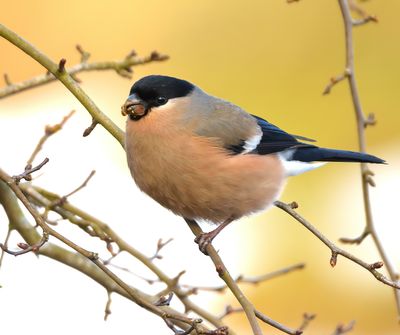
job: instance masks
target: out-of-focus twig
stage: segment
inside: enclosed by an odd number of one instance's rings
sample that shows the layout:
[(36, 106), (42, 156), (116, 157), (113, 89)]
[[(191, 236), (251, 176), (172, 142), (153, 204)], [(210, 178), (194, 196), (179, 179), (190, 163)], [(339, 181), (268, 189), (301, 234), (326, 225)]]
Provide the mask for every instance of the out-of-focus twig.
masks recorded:
[(41, 151), (44, 144), (50, 137), (62, 129), (64, 125), (71, 117), (75, 112), (73, 109), (68, 115), (64, 116), (62, 120), (58, 123), (53, 125), (46, 125), (45, 129), (44, 134), (40, 139), (37, 144), (29, 159), (28, 160), (25, 168), (26, 170), (32, 168), (32, 165), (34, 160), (39, 152)]
[(333, 335), (340, 335), (351, 332), (354, 328), (355, 322), (354, 320), (350, 322), (348, 323), (350, 324), (344, 325), (341, 324), (337, 326), (335, 330), (332, 334)]
[(39, 170), (46, 164), (50, 161), (49, 160), (48, 158), (45, 158), (41, 163), (34, 167), (30, 166), (32, 165), (27, 165), (24, 172), (18, 175), (16, 175), (12, 177), (16, 184), (20, 184), (18, 183), (23, 179), (29, 181), (32, 179), (31, 174)]
[[(242, 283), (256, 285), (274, 278), (280, 277), (291, 272), (304, 269), (305, 265), (304, 263), (300, 263), (285, 267), (281, 269), (258, 276), (251, 277), (243, 275), (239, 275), (234, 279), (236, 283), (240, 284)], [(223, 292), (227, 287), (226, 285), (216, 286), (217, 287), (207, 286), (194, 286), (183, 284), (180, 285), (183, 287), (188, 288), (192, 290), (198, 291), (200, 290), (205, 291), (218, 292)]]
[[(173, 292), (182, 302), (187, 312), (192, 311), (215, 326), (219, 328), (224, 326), (222, 322), (214, 315), (191, 301), (187, 290), (180, 287), (179, 282), (180, 274), (175, 278), (171, 278), (164, 273), (158, 266), (145, 255), (133, 247), (120, 237), (117, 233), (112, 230), (110, 226), (91, 215), (68, 202), (61, 202), (59, 206), (54, 207), (51, 209), (65, 219), (78, 226), (92, 236), (96, 236), (104, 240), (110, 240), (117, 245), (119, 249), (119, 253), (126, 252), (140, 261), (159, 278), (159, 281), (165, 283), (168, 289)], [(39, 206), (48, 207), (53, 203), (62, 198), (58, 195), (36, 186), (24, 184), (21, 187), (30, 200)], [(230, 329), (230, 334), (235, 335), (234, 331)]]
[[(139, 290), (128, 285), (105, 266), (96, 253), (91, 252), (79, 246), (47, 225), (42, 217), (32, 205), (30, 201), (26, 197), (15, 180), (0, 168), (0, 182), (4, 182), (5, 186), (10, 188), (15, 195), (22, 203), (35, 220), (36, 224), (42, 228), (44, 234), (51, 235), (83, 256), (94, 264), (113, 281), (115, 285), (119, 286), (134, 302), (143, 308), (165, 320), (172, 322), (171, 320), (177, 321), (182, 329), (186, 329), (193, 324), (193, 319), (189, 318), (185, 315), (177, 313), (171, 314), (167, 313), (163, 308), (156, 306), (142, 295)], [(2, 203), (4, 207), (4, 198)], [(2, 191), (4, 192), (4, 187), (3, 187)]]
[(316, 318), (316, 314), (304, 313), (303, 315), (303, 319), (301, 324), (298, 330), (303, 331), (309, 326), (310, 322)]
[[(168, 306), (158, 307), (153, 305), (154, 297), (146, 294), (135, 288), (126, 285), (120, 279), (114, 278), (115, 275), (105, 267), (100, 265), (96, 254), (89, 252), (85, 256), (79, 252), (73, 252), (52, 243), (48, 242), (38, 250), (38, 254), (46, 256), (78, 270), (100, 284), (109, 292), (114, 292), (124, 297), (137, 303), (136, 297), (139, 297), (139, 302), (146, 301), (145, 305), (139, 305), (145, 308), (150, 306), (151, 310), (164, 319), (168, 320), (182, 329), (187, 329), (193, 323), (193, 319), (189, 318)], [(19, 187), (0, 169), (0, 203), (4, 208), (11, 225), (17, 230), (29, 245), (37, 244), (41, 237), (34, 227), (29, 223), (21, 209), (17, 200), (16, 194), (18, 194), (21, 202), (29, 204), (28, 211), (35, 214), (35, 221), (43, 223), (38, 212), (32, 211), (33, 207), (27, 201), (23, 194), (18, 191)], [(205, 335), (210, 329), (200, 323), (197, 328), (200, 334), (202, 331)], [(64, 238), (75, 251), (81, 250), (86, 251)], [(56, 235), (50, 227), (47, 227), (51, 231), (50, 235)], [(7, 182), (1, 182), (4, 178)], [(15, 194), (13, 189), (17, 190)], [(27, 185), (20, 185), (22, 187)]]
[(165, 241), (164, 241), (160, 238), (157, 243), (157, 248), (155, 254), (148, 259), (152, 260), (157, 259), (162, 259), (162, 255), (160, 253), (161, 250), (168, 244), (173, 241), (173, 238), (170, 238)]

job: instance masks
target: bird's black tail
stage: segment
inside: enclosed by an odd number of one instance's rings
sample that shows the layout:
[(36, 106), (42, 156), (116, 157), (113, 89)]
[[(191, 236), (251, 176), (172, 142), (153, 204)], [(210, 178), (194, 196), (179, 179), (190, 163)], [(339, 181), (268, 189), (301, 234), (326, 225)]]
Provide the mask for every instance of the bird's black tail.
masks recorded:
[(311, 147), (305, 146), (307, 147), (300, 147), (296, 149), (291, 158), (291, 160), (303, 161), (304, 162), (322, 161), (343, 162), (353, 162), (376, 163), (380, 164), (385, 162), (385, 161), (375, 156), (363, 153), (341, 150), (329, 149), (310, 146)]

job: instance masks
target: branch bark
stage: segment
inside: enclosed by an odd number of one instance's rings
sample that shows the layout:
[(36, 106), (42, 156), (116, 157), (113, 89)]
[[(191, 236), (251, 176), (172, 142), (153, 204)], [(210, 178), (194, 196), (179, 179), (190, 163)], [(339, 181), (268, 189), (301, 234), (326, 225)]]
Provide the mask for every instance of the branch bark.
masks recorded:
[[(345, 50), (346, 70), (353, 105), (357, 122), (357, 132), (360, 152), (366, 152), (366, 139), (365, 130), (367, 126), (371, 124), (370, 118), (365, 116), (363, 111), (355, 74), (354, 58), (353, 35), (353, 26), (358, 25), (352, 18), (348, 0), (338, 0), (343, 19), (345, 34), (345, 42), (346, 46)], [(398, 282), (398, 275), (387, 254), (380, 240), (376, 230), (372, 215), (371, 202), (369, 192), (369, 185), (373, 186), (372, 176), (373, 174), (366, 163), (361, 163), (362, 190), (366, 220), (366, 227), (360, 237), (353, 240), (357, 243), (361, 243), (366, 236), (371, 235), (371, 236), (384, 263), (392, 282)], [(395, 298), (398, 314), (400, 320), (400, 290), (394, 289)]]
[[(132, 78), (132, 72), (131, 67), (145, 64), (156, 61), (163, 61), (169, 58), (165, 55), (161, 55), (156, 52), (152, 52), (151, 54), (145, 57), (138, 57), (134, 54), (129, 55), (123, 59), (114, 61), (109, 61), (93, 62), (89, 63), (85, 60), (78, 64), (64, 70), (77, 82), (79, 82), (76, 77), (77, 74), (85, 72), (114, 70), (120, 76), (130, 79)], [(0, 89), (0, 99), (4, 98), (29, 89), (44, 85), (57, 80), (57, 77), (49, 73), (46, 73), (18, 83), (11, 83), (7, 76), (5, 80), (7, 85), (4, 88)]]

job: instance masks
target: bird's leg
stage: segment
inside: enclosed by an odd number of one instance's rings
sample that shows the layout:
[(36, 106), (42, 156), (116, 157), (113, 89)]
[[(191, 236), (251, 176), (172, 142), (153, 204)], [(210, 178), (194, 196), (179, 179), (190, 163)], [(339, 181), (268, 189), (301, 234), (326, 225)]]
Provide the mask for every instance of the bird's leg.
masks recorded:
[(208, 255), (207, 250), (206, 252), (207, 247), (218, 234), (230, 223), (234, 220), (231, 216), (221, 224), (218, 227), (211, 231), (206, 233), (202, 233), (197, 236), (194, 241), (199, 245), (199, 247), (200, 251), (206, 255)]

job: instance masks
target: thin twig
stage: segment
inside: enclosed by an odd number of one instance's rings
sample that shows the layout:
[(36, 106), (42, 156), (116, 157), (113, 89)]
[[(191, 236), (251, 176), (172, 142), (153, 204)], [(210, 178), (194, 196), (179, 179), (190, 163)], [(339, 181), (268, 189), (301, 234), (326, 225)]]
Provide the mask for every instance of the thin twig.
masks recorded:
[(161, 258), (164, 256), (160, 255), (160, 251), (168, 244), (173, 241), (173, 238), (169, 238), (168, 240), (164, 241), (160, 238), (157, 243), (157, 248), (155, 254), (148, 259), (152, 260), (157, 259), (163, 259)]
[(11, 86), (12, 84), (12, 83), (10, 79), (8, 74), (6, 73), (4, 73), (3, 78), (4, 76), (4, 80), (7, 86)]
[(107, 300), (104, 313), (104, 321), (107, 321), (108, 317), (112, 312), (111, 311), (111, 306), (112, 300), (111, 296), (112, 292), (111, 291), (107, 291)]
[[(256, 285), (260, 283), (295, 271), (304, 269), (305, 265), (304, 263), (299, 263), (271, 272), (258, 276), (250, 277), (242, 275), (237, 276), (235, 280), (236, 283), (240, 284), (244, 283), (245, 284), (251, 284)], [(226, 285), (216, 286), (217, 287), (207, 286), (193, 286), (185, 284), (181, 284), (181, 286), (189, 289), (199, 291), (197, 290), (217, 292), (219, 293), (224, 291), (227, 287)]]
[(0, 243), (0, 248), (5, 252), (11, 255), (17, 256), (31, 252), (31, 251), (36, 252), (47, 242), (49, 238), (49, 234), (48, 233), (44, 231), (41, 239), (39, 242), (32, 245), (29, 245), (25, 243), (18, 243), (18, 245), (21, 249), (22, 250), (15, 251), (9, 250), (6, 244), (4, 244)]
[(2, 267), (3, 259), (4, 259), (5, 249), (4, 251), (3, 247), (7, 249), (8, 247), (8, 242), (10, 238), (12, 230), (10, 223), (7, 232), (6, 237), (3, 244), (1, 245), (3, 246), (1, 251), (0, 260), (0, 268)]
[[(70, 251), (58, 245), (48, 242), (45, 248), (39, 248), (38, 253), (76, 269), (101, 285), (108, 291), (117, 293), (122, 296), (138, 304), (136, 297), (147, 301), (150, 305), (155, 298), (135, 288), (120, 286), (119, 281), (115, 281), (108, 270), (104, 271), (104, 267), (99, 268), (96, 254), (89, 252), (85, 256), (78, 252)], [(3, 206), (10, 222), (13, 226), (29, 244), (34, 244), (40, 240), (40, 236), (34, 227), (30, 224), (19, 206), (16, 195), (18, 193), (20, 201), (24, 204), (29, 204), (29, 209), (32, 209), (29, 203), (18, 190), (19, 186), (15, 185), (7, 174), (5, 177), (0, 169), (0, 175), (7, 178), (7, 182), (3, 183), (0, 179), (0, 202)], [(176, 325), (182, 329), (186, 329), (188, 324), (192, 324), (192, 319), (186, 317), (186, 316), (167, 306), (164, 306), (162, 312), (160, 309), (160, 317), (173, 316), (172, 320)], [(198, 334), (205, 333), (210, 330), (206, 326), (199, 324), (197, 328)], [(35, 212), (35, 220), (41, 221), (40, 214)], [(76, 251), (81, 250), (78, 246), (70, 245)], [(14, 193), (11, 187), (15, 189), (17, 193)], [(28, 185), (22, 184), (21, 187)], [(127, 289), (131, 290), (130, 293)]]
[[(158, 277), (160, 281), (165, 283), (169, 289), (179, 298), (184, 305), (186, 312), (192, 311), (218, 328), (224, 326), (222, 322), (215, 316), (211, 313), (195, 304), (189, 299), (187, 290), (183, 289), (176, 280), (170, 278), (159, 268), (147, 256), (140, 252), (125, 241), (112, 230), (110, 226), (68, 202), (51, 209), (72, 223), (79, 225), (81, 224), (90, 225), (95, 235), (103, 239), (107, 237), (116, 243), (120, 251), (125, 251), (140, 261)], [(46, 207), (51, 203), (61, 198), (60, 196), (35, 186), (24, 184), (20, 186), (26, 194), (34, 199), (40, 205)], [(234, 331), (230, 329), (230, 335), (235, 335)]]
[[(351, 14), (348, 0), (339, 0), (339, 4), (343, 19), (345, 31), (345, 38), (346, 50), (345, 48), (346, 69), (349, 74), (347, 77), (351, 93), (352, 100), (357, 122), (357, 130), (359, 147), (359, 151), (365, 153), (366, 151), (366, 139), (365, 130), (366, 126), (375, 123), (375, 119), (369, 116), (366, 118), (362, 108), (355, 75), (354, 57), (353, 36), (352, 30), (354, 23)], [(369, 192), (369, 187), (374, 185), (372, 177), (373, 174), (366, 163), (361, 163), (361, 167), (362, 187), (366, 220), (366, 226), (362, 235), (356, 240), (361, 242), (363, 237), (364, 238), (370, 234), (384, 263), (392, 282), (398, 282), (398, 274), (385, 251), (377, 233), (373, 219), (372, 214), (371, 202)], [(400, 320), (400, 291), (394, 288), (394, 292), (398, 315)], [(352, 2), (352, 7), (354, 11), (354, 2)]]
[[(145, 64), (152, 62), (163, 61), (167, 60), (170, 57), (153, 52), (149, 55), (144, 57), (130, 56), (117, 61), (110, 61), (94, 62), (88, 63), (86, 59), (81, 59), (81, 63), (78, 64), (69, 68), (64, 67), (66, 60), (62, 59), (57, 66), (57, 70), (60, 74), (65, 72), (75, 79), (77, 74), (92, 71), (102, 71), (113, 70), (120, 76), (130, 79), (132, 78), (132, 67)], [(19, 83), (11, 83), (5, 76), (6, 86), (0, 89), (0, 99), (36, 87), (55, 81), (57, 77), (52, 75), (44, 74)]]
[(323, 92), (323, 95), (325, 95), (329, 94), (334, 86), (338, 83), (342, 81), (347, 78), (348, 74), (346, 71), (341, 74), (337, 76), (331, 78), (330, 81), (325, 88)]
[(219, 315), (219, 319), (222, 319), (229, 315), (234, 313), (238, 313), (243, 312), (243, 308), (239, 307), (237, 307), (235, 308), (230, 305), (227, 305), (224, 310), (224, 312)]
[(355, 321), (353, 320), (347, 325), (338, 325), (335, 330), (332, 334), (333, 335), (341, 335), (347, 333), (348, 333), (354, 329)]
[(301, 324), (298, 329), (300, 331), (304, 331), (309, 325), (311, 321), (315, 319), (316, 315), (317, 314), (313, 314), (305, 313), (303, 315), (303, 319)]
[[(106, 274), (130, 296), (135, 303), (149, 311), (163, 318), (166, 314), (165, 311), (150, 302), (137, 293), (137, 290), (128, 285), (105, 266), (96, 253), (87, 250), (79, 246), (47, 225), (41, 216), (25, 196), (22, 191), (12, 177), (11, 177), (0, 168), (0, 180), (4, 181), (11, 189), (35, 220), (36, 224), (42, 228), (43, 232), (56, 238), (91, 261)], [(173, 315), (171, 317), (184, 323), (191, 324), (192, 320), (186, 317), (187, 316)]]
[(93, 118), (92, 121), (91, 125), (85, 129), (83, 133), (83, 137), (85, 137), (89, 136), (96, 126), (97, 126), (98, 122), (97, 120)]
[(34, 167), (28, 166), (26, 167), (24, 172), (18, 175), (12, 177), (12, 178), (15, 182), (17, 184), (22, 180), (20, 179), (24, 179), (28, 181), (32, 180), (31, 175), (32, 173), (37, 171), (41, 169), (43, 166), (49, 162), (49, 158), (45, 158), (40, 164)]
[(293, 209), (297, 207), (297, 204), (286, 204), (280, 201), (275, 201), (275, 206), (281, 209), (293, 217), (305, 227), (328, 247), (331, 251), (332, 255), (330, 261), (331, 267), (336, 265), (338, 255), (341, 255), (359, 265), (367, 270), (377, 279), (383, 283), (397, 289), (400, 289), (400, 282), (396, 280), (391, 280), (376, 270), (378, 268), (383, 266), (383, 262), (377, 262), (369, 264), (363, 261), (355, 256), (344, 250), (338, 247), (328, 239), (320, 232), (310, 223)]
[(96, 171), (94, 170), (92, 170), (89, 175), (84, 181), (82, 184), (72, 191), (66, 195), (61, 198), (65, 201), (68, 197), (69, 197), (74, 194), (78, 192), (85, 187), (86, 187), (91, 178), (93, 177)]
[(44, 134), (40, 139), (37, 144), (35, 148), (27, 162), (25, 170), (31, 168), (34, 160), (42, 148), (44, 144), (49, 138), (50, 137), (62, 129), (64, 125), (71, 117), (75, 112), (73, 109), (68, 115), (64, 116), (62, 120), (58, 123), (51, 126), (50, 125), (46, 125), (45, 129)]
[(155, 302), (154, 303), (155, 306), (169, 306), (170, 303), (174, 295), (173, 292), (171, 292), (166, 296), (162, 296)]

